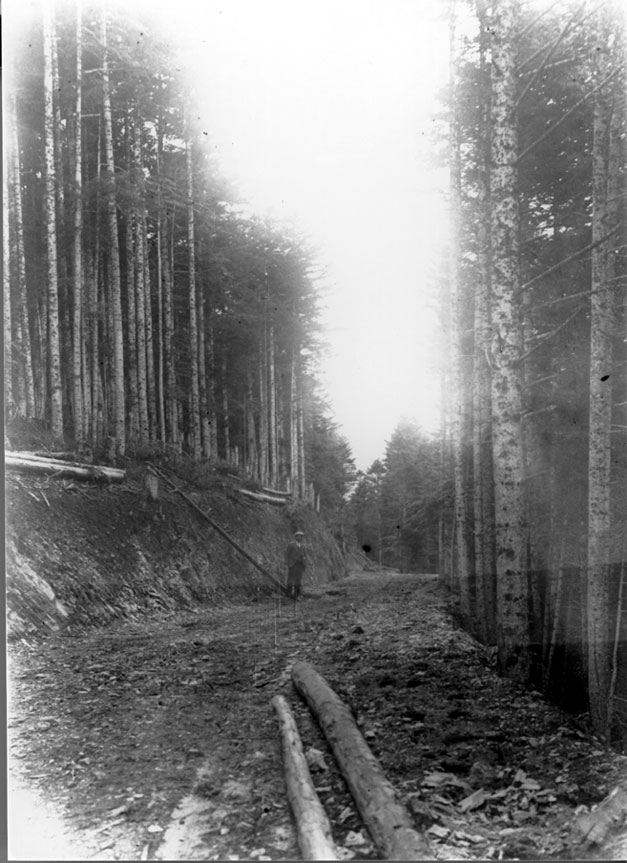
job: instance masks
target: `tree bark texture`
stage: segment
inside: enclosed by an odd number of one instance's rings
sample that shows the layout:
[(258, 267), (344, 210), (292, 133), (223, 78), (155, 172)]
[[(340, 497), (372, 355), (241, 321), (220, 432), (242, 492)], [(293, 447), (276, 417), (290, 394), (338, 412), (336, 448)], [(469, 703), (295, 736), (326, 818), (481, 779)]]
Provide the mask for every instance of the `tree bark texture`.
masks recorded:
[(465, 352), (462, 325), (463, 319), (463, 287), (461, 271), (461, 250), (460, 229), (462, 214), (460, 132), (457, 106), (459, 102), (459, 80), (456, 27), (456, 7), (453, 1), (450, 6), (449, 34), (450, 60), (451, 115), (449, 133), (449, 212), (450, 234), (449, 257), (449, 285), (451, 309), (451, 358), (452, 398), (450, 424), (453, 461), (455, 546), (454, 573), (459, 588), (460, 614), (468, 627), (474, 619), (471, 607), (470, 580), (472, 566), (471, 551), (469, 543), (471, 502), (466, 480), (464, 465), (465, 433), (467, 424), (463, 360)]
[(301, 740), (295, 720), (286, 699), (280, 695), (276, 695), (271, 702), (276, 713), (280, 728), (287, 794), (296, 824), (299, 845), (304, 860), (339, 860), (332, 836), (331, 825), (317, 794), (310, 775)]
[(67, 477), (80, 480), (103, 481), (118, 483), (123, 482), (126, 476), (125, 471), (105, 466), (68, 462), (62, 460), (39, 457), (31, 453), (21, 452), (5, 452), (5, 464), (7, 468), (26, 472), (52, 474), (61, 478)]
[(201, 453), (201, 439), (199, 401), (198, 342), (197, 302), (196, 295), (195, 235), (194, 214), (194, 200), (192, 150), (191, 140), (188, 139), (186, 146), (187, 166), (187, 209), (188, 243), (189, 310), (190, 370), (191, 377), (190, 400), (190, 427), (191, 447), (194, 458), (199, 460)]
[(76, 80), (74, 146), (74, 214), (73, 224), (72, 267), (73, 283), (72, 350), (73, 401), (74, 437), (76, 441), (83, 441), (85, 434), (85, 400), (83, 386), (83, 309), (84, 301), (83, 297), (82, 210), (83, 205), (82, 198), (82, 7), (80, 0), (76, 5), (76, 64), (75, 68)]
[[(11, 113), (13, 122), (12, 131), (12, 198), (14, 215), (15, 247), (19, 309), (16, 318), (17, 329), (19, 340), (16, 346), (18, 351), (17, 373), (20, 381), (18, 392), (23, 393), (23, 397), (18, 404), (18, 408), (24, 417), (42, 416), (47, 387), (42, 381), (39, 401), (41, 409), (37, 409), (28, 305), (26, 277), (26, 269), (21, 181), (16, 99), (14, 91), (12, 98), (13, 109)], [(42, 345), (41, 367), (44, 378), (46, 350)], [(44, 297), (44, 306), (48, 305)]]
[[(587, 626), (588, 690), (592, 722), (597, 733), (604, 734), (607, 730), (607, 701), (610, 683), (611, 646), (610, 642), (609, 575), (611, 559), (611, 501), (610, 492), (611, 470), (612, 370), (613, 332), (616, 324), (613, 286), (610, 277), (613, 270), (610, 264), (611, 248), (608, 240), (593, 247), (590, 311), (590, 381), (589, 420), (587, 585), (588, 605)], [(610, 162), (613, 104), (612, 93), (605, 87), (596, 92), (594, 107), (592, 169), (592, 244), (606, 236), (613, 226), (608, 194), (612, 169), (618, 170)], [(607, 74), (606, 57), (601, 57), (599, 75)], [(601, 44), (608, 38), (608, 31), (599, 34)]]
[(56, 50), (51, 7), (46, 7), (44, 11), (44, 97), (45, 127), (45, 200), (47, 252), (48, 341), (49, 350), (50, 420), (53, 438), (59, 442), (63, 442), (63, 404), (61, 371), (59, 303), (56, 215), (56, 202), (55, 125), (53, 98), (53, 55)]
[(101, 40), (103, 47), (102, 74), (104, 135), (107, 182), (107, 217), (109, 246), (108, 253), (108, 263), (109, 300), (111, 315), (111, 328), (109, 339), (113, 355), (112, 369), (113, 375), (112, 387), (113, 429), (118, 454), (123, 457), (126, 446), (125, 393), (123, 342), (123, 328), (118, 230), (114, 154), (107, 39), (106, 12), (101, 20)]
[(154, 334), (152, 308), (152, 282), (149, 263), (148, 232), (145, 210), (142, 214), (142, 233), (144, 272), (146, 351), (147, 401), (148, 407), (149, 442), (157, 439), (158, 433), (154, 353)]
[(211, 428), (209, 416), (209, 405), (207, 383), (206, 329), (205, 324), (205, 310), (206, 304), (204, 291), (199, 292), (198, 315), (198, 356), (199, 378), (199, 400), (201, 419), (201, 431), (202, 453), (204, 457), (210, 457), (212, 453), (211, 444)]
[(297, 689), (306, 700), (317, 719), (330, 745), (336, 760), (346, 780), (364, 822), (378, 850), (386, 859), (407, 860), (433, 860), (433, 854), (425, 837), (414, 829), (411, 816), (398, 800), (394, 789), (357, 728), (348, 708), (311, 665), (305, 662), (296, 662), (292, 669), (292, 680)]
[[(494, 526), (494, 494), (491, 437), (491, 370), (489, 362), (491, 317), (490, 312), (490, 104), (484, 106), (480, 120), (479, 139), (477, 144), (478, 230), (478, 276), (475, 287), (474, 308), (473, 407), (473, 514), (474, 562), (476, 581), (476, 597), (479, 633), (486, 643), (494, 643), (496, 618), (496, 576)], [(485, 0), (477, 0), (476, 6), (480, 29), (480, 74), (486, 94), (490, 92), (490, 74), (486, 63), (487, 46), (486, 42), (487, 26)]]
[(514, 109), (516, 102), (516, 42), (518, 26), (518, 0), (502, 0), (494, 8), (492, 55), (491, 234), (492, 264), (492, 373), (493, 445), (497, 590), (497, 638), (499, 665), (503, 673), (520, 680), (527, 680), (529, 673), (528, 601), (525, 510), (523, 479), (524, 471), (521, 412), (521, 338), (518, 301), (519, 281), (519, 223), (516, 162), (518, 147), (517, 125)]
[(277, 419), (276, 394), (276, 381), (275, 348), (274, 327), (270, 324), (268, 335), (268, 413), (267, 419), (269, 430), (269, 481), (273, 488), (277, 486), (279, 477), (278, 462)]

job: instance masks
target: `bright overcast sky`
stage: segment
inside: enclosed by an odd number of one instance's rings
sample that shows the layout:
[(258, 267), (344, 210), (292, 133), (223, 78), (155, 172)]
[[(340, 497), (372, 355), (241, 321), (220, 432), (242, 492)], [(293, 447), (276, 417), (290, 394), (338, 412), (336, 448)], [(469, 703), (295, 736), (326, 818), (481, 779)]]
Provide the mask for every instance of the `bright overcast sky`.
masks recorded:
[(172, 0), (164, 3), (172, 28), (183, 35), (187, 63), (194, 67), (194, 98), (204, 128), (226, 175), (234, 179), (255, 212), (294, 223), (312, 240), (327, 270), (329, 287), (324, 315), (331, 355), (324, 365), (323, 381), (341, 430), (350, 443), (358, 468), (365, 469), (385, 452), (385, 444), (402, 416), (413, 418), (428, 431), (438, 425), (437, 330), (431, 275), (444, 239), (443, 202), (435, 189), (444, 179), (432, 166), (431, 145), (438, 91), (445, 85), (448, 64), (446, 22), (436, 21), (445, 4), (428, 0), (233, 0), (199, 3)]
[[(433, 113), (441, 108), (436, 97), (447, 81), (447, 49), (446, 0), (138, 0), (118, 1), (128, 10), (135, 8), (162, 22), (174, 45), (183, 44), (184, 65), (193, 70), (189, 94), (225, 175), (231, 179), (256, 213), (295, 224), (320, 251), (320, 262), (327, 272), (324, 320), (331, 353), (323, 368), (323, 383), (342, 433), (349, 440), (358, 468), (365, 469), (385, 452), (385, 445), (401, 417), (413, 418), (427, 431), (438, 425), (437, 333), (432, 274), (445, 237), (444, 204), (436, 186), (444, 184), (443, 172), (432, 167)], [(40, 4), (31, 0), (9, 0), (13, 13), (27, 14)]]

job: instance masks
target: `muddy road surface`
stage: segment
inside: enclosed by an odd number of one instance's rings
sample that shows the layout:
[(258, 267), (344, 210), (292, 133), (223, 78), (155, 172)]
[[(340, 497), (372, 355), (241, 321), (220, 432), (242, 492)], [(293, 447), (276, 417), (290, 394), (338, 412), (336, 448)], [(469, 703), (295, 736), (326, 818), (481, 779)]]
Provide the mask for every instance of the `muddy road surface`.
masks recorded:
[(536, 693), (497, 677), (493, 654), (458, 629), (447, 610), (447, 596), (436, 576), (366, 571), (306, 595), (298, 604), (268, 595), (246, 604), (207, 608), (103, 628), (78, 637), (56, 636), (34, 645), (12, 645), (9, 660), (10, 859), (159, 860), (280, 860), (301, 858), (285, 790), (278, 724), (269, 702), (277, 692), (286, 696), (294, 711), (317, 789), (331, 822), (341, 858), (379, 859), (314, 718), (292, 687), (289, 670), (297, 658), (311, 662), (352, 710), (359, 728), (403, 801), (431, 843), (435, 859), (577, 859), (571, 827), (576, 816), (597, 804), (624, 773), (627, 761), (590, 736), (580, 718), (566, 716)]

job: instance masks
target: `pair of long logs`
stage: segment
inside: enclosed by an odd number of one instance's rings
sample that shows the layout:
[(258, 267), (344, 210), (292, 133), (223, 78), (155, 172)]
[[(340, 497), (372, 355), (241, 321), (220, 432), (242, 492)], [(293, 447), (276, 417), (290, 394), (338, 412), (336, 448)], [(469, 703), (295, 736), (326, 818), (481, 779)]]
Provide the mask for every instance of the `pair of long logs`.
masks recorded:
[[(398, 800), (394, 789), (358, 729), (348, 708), (309, 663), (297, 662), (292, 669), (292, 681), (315, 715), (326, 737), (363, 820), (376, 847), (386, 859), (405, 860), (434, 860), (433, 853), (425, 836), (414, 829), (411, 815)], [(301, 849), (305, 860), (339, 859), (328, 855), (335, 847), (325, 848), (324, 844), (330, 836), (330, 825), (313, 787), (296, 727), (290, 714), (291, 727), (284, 718), (289, 709), (284, 699), (277, 695), (273, 703), (283, 725), (283, 749), (289, 797), (297, 824)], [(315, 824), (300, 819), (303, 810), (312, 812)], [(318, 845), (310, 841), (312, 837), (321, 842), (322, 856), (312, 856)], [(322, 809), (322, 818), (317, 818)]]

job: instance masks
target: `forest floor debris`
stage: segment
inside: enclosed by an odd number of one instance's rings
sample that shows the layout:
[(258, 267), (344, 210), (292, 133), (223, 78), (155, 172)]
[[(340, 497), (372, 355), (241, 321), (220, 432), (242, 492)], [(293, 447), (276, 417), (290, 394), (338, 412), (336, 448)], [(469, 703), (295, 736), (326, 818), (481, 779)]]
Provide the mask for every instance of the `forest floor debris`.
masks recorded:
[(497, 677), (491, 653), (457, 628), (446, 609), (446, 592), (437, 577), (386, 572), (358, 572), (334, 588), (313, 588), (298, 604), (276, 597), (254, 602), (111, 625), (77, 637), (55, 635), (37, 644), (11, 646), (9, 687), (10, 829), (12, 859), (168, 859), (275, 860), (300, 858), (284, 785), (280, 740), (270, 702), (274, 694), (283, 693), (294, 711), (316, 789), (330, 819), (342, 859), (376, 859), (376, 853), (318, 726), (290, 683), (290, 669), (296, 659), (311, 662), (350, 707), (362, 733), (421, 830), (426, 831), (438, 860), (485, 859), (621, 859), (616, 843), (584, 852), (574, 845), (574, 820), (598, 804), (627, 773), (627, 760), (588, 734), (580, 718), (566, 716), (537, 693)]

